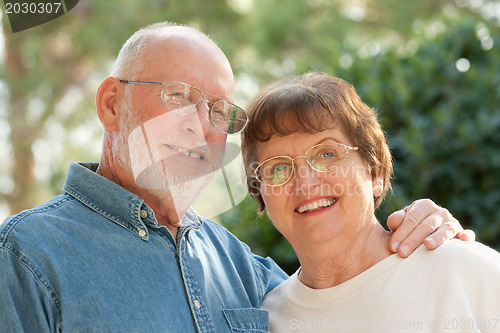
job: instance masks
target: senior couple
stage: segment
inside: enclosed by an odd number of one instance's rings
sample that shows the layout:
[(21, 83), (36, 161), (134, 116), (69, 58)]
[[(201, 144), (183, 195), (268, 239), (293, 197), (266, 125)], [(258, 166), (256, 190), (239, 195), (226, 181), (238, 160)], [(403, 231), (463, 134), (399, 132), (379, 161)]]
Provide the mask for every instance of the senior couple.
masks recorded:
[[(62, 194), (44, 204), (8, 218), (0, 227), (0, 332), (260, 332), (273, 331), (288, 331), (320, 324), (313, 330), (332, 329), (336, 321), (381, 319), (393, 323), (410, 317), (430, 321), (444, 320), (447, 314), (475, 319), (493, 306), (482, 298), (490, 285), (478, 287), (474, 283), (487, 283), (498, 271), (497, 262), (483, 258), (485, 252), (495, 258), (497, 253), (473, 242), (450, 241), (433, 252), (421, 247), (406, 260), (392, 253), (398, 250), (404, 258), (426, 239), (428, 248), (435, 248), (457, 234), (462, 240), (471, 238), (451, 215), (428, 200), (418, 200), (410, 207), (392, 214), (388, 222), (398, 230), (393, 234), (384, 231), (372, 213), (388, 189), (392, 170), (388, 148), (373, 111), (365, 106), (346, 82), (318, 73), (282, 81), (262, 91), (246, 111), (233, 104), (233, 74), (226, 56), (207, 36), (192, 28), (161, 23), (139, 30), (125, 43), (118, 56), (110, 76), (99, 87), (95, 105), (105, 133), (101, 163), (71, 164)], [(189, 207), (201, 193), (214, 173), (221, 165), (227, 135), (242, 132), (249, 193), (269, 215), (280, 232), (293, 244), (302, 268), (290, 278), (269, 258), (259, 257), (223, 227), (197, 214)], [(469, 265), (472, 261), (483, 277), (475, 280)]]

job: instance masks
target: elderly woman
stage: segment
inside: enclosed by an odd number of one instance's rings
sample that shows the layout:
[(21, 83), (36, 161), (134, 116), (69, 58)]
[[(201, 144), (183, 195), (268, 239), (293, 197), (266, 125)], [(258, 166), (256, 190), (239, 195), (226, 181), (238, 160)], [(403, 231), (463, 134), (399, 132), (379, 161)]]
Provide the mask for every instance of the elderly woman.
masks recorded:
[(340, 79), (322, 74), (310, 73), (302, 76), (283, 79), (265, 89), (251, 102), (248, 110), (250, 119), (249, 125), (244, 132), (242, 145), (249, 191), (259, 205), (261, 211), (265, 210), (275, 226), (293, 246), (302, 267), (286, 281), (265, 297), (262, 307), (270, 312), (271, 332), (372, 331), (394, 332), (407, 331), (477, 331), (500, 330), (500, 285), (500, 254), (480, 243), (451, 241), (434, 251), (428, 251), (422, 246), (406, 260), (392, 253), (389, 246), (390, 234), (379, 223), (374, 214), (388, 190), (393, 169), (391, 154), (375, 112), (361, 101), (352, 86)]

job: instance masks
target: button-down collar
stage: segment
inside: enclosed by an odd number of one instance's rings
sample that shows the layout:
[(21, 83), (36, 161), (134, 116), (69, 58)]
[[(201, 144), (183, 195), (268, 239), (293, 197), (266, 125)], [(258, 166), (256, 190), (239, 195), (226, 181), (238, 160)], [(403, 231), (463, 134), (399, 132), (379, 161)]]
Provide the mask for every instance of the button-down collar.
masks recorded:
[[(71, 163), (66, 181), (63, 190), (93, 210), (117, 224), (123, 227), (144, 240), (149, 240), (148, 231), (146, 225), (158, 225), (152, 209), (145, 203), (143, 199), (120, 186), (97, 174), (98, 163)], [(187, 212), (184, 218), (179, 231), (186, 231), (191, 228), (200, 229), (202, 222), (198, 215), (190, 208)], [(88, 185), (84, 187), (78, 185), (84, 180)], [(99, 191), (103, 188), (108, 188), (107, 192)]]

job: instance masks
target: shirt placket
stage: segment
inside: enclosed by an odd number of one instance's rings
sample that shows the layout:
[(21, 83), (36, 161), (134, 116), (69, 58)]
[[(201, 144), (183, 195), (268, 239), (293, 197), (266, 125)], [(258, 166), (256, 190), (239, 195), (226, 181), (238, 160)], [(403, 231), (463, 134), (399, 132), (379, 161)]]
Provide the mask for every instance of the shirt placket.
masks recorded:
[(197, 269), (190, 259), (194, 254), (192, 253), (193, 249), (189, 244), (189, 230), (185, 230), (183, 235), (179, 239), (178, 247), (179, 255), (179, 261), (183, 277), (183, 279), (191, 310), (199, 332), (206, 333), (215, 333), (216, 331), (212, 318), (210, 314), (207, 302), (201, 287), (198, 281), (200, 277), (196, 275)]

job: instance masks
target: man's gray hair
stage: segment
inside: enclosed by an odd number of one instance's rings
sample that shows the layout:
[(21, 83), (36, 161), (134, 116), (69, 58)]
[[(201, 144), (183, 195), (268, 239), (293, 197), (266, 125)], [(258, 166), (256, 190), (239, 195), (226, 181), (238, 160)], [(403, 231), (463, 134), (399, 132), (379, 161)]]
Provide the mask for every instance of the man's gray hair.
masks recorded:
[(165, 29), (172, 27), (183, 27), (209, 37), (196, 29), (171, 22), (159, 22), (147, 26), (137, 31), (126, 41), (122, 47), (112, 68), (111, 76), (121, 79), (133, 80), (137, 79), (136, 75), (143, 69), (146, 64), (144, 60), (146, 56), (144, 50), (152, 38), (161, 39), (169, 34), (165, 34)]

